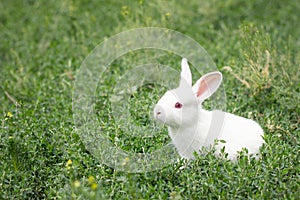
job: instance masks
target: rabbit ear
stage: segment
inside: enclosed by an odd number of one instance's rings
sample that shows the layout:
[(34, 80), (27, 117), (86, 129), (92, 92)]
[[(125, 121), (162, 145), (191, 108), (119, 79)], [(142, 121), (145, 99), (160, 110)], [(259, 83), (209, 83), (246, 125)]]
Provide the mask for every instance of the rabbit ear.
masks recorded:
[(193, 87), (193, 91), (199, 101), (202, 102), (206, 99), (210, 97), (218, 88), (220, 85), (222, 81), (222, 75), (220, 72), (216, 71), (217, 72), (213, 72), (206, 74), (199, 79)]
[(181, 78), (185, 79), (185, 80), (188, 84), (188, 85), (192, 86), (192, 77), (190, 69), (186, 58), (183, 58), (181, 64)]

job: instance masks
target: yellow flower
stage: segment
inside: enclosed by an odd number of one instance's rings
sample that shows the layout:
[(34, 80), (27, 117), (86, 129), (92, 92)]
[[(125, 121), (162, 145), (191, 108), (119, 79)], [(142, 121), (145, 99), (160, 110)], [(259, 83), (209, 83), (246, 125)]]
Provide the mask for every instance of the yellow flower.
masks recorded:
[(94, 190), (96, 190), (98, 186), (98, 184), (94, 182), (94, 183), (91, 184), (91, 188)]
[(69, 159), (66, 164), (67, 165), (65, 165), (67, 169), (70, 169), (72, 164), (72, 160)]
[(129, 15), (130, 11), (129, 13), (129, 9), (128, 6), (122, 6), (121, 14), (124, 16)]
[(122, 164), (123, 166), (127, 164), (130, 160), (128, 157), (126, 157), (123, 162)]
[(90, 185), (90, 186), (93, 190), (97, 189), (98, 185), (96, 182), (94, 177), (93, 176), (89, 176), (88, 178), (88, 182)]
[(73, 182), (75, 188), (76, 188), (80, 187), (80, 183), (77, 179), (75, 182), (74, 180), (74, 184)]
[(171, 15), (172, 14), (168, 12), (164, 15), (167, 17), (170, 17)]
[(13, 118), (13, 115), (10, 111), (9, 113), (8, 111), (7, 116), (11, 118), (12, 116)]
[(93, 176), (89, 176), (88, 179), (89, 184), (91, 184), (95, 183), (95, 180)]

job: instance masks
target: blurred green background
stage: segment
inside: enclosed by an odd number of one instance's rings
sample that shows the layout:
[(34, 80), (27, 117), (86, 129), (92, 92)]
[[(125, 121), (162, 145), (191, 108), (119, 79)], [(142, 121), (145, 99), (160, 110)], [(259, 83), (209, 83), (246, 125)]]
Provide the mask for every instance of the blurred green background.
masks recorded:
[[(86, 1), (19, 1), (2, 0), (0, 4), (0, 103), (1, 124), (0, 135), (0, 199), (186, 199), (299, 199), (299, 167), (299, 115), (300, 15), (300, 2), (295, 0), (279, 1), (247, 0), (209, 1), (199, 0), (181, 1)], [(187, 163), (183, 160), (160, 171), (140, 174), (129, 174), (115, 171), (96, 160), (84, 147), (74, 129), (72, 114), (72, 92), (74, 79), (82, 61), (97, 44), (122, 31), (147, 26), (169, 28), (190, 36), (205, 48), (225, 77), (223, 85), (227, 95), (227, 111), (259, 121), (265, 131), (266, 144), (262, 149), (262, 158), (257, 161), (242, 155), (236, 164), (217, 158), (211, 153), (206, 156), (200, 156), (193, 162)], [(154, 100), (148, 96), (149, 88), (140, 94), (141, 98), (136, 98), (132, 106), (139, 108)], [(108, 84), (98, 88), (98, 92), (107, 94), (115, 81), (114, 76), (107, 76)], [(103, 122), (111, 125), (111, 132), (116, 132), (119, 125), (100, 112), (98, 117), (103, 117)], [(148, 144), (150, 149), (164, 144), (168, 137), (166, 132), (154, 140), (159, 144)], [(138, 150), (146, 142), (135, 139), (129, 144)], [(107, 102), (106, 95), (98, 98), (104, 106)], [(115, 65), (126, 66), (126, 58)], [(115, 77), (122, 72), (115, 68)], [(177, 64), (170, 59), (170, 64)], [(143, 112), (148, 113), (146, 107)], [(142, 122), (143, 117), (138, 116)]]

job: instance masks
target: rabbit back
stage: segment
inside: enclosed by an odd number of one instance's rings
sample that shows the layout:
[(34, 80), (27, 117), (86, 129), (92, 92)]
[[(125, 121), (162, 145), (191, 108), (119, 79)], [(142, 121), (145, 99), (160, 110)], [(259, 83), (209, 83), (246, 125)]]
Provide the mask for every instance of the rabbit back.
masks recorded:
[(238, 151), (240, 151), (244, 148), (247, 148), (249, 154), (255, 155), (259, 153), (259, 149), (264, 142), (263, 137), (263, 130), (258, 123), (252, 120), (229, 113), (225, 113), (222, 128), (218, 139), (226, 142), (224, 143), (220, 143), (215, 147), (219, 152), (225, 145), (225, 152), (228, 153), (228, 159), (235, 159), (238, 154)]

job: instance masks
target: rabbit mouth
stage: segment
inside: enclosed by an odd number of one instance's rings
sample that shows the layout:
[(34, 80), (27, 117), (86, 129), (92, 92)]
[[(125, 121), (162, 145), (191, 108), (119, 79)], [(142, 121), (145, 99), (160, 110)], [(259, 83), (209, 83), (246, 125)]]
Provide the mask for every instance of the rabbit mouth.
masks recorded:
[(166, 120), (158, 118), (156, 118), (157, 121), (165, 125), (166, 124)]

